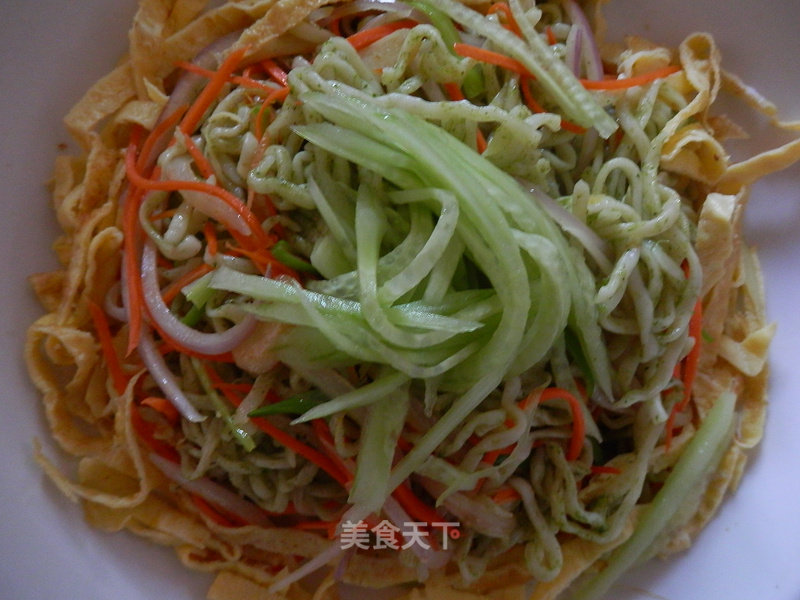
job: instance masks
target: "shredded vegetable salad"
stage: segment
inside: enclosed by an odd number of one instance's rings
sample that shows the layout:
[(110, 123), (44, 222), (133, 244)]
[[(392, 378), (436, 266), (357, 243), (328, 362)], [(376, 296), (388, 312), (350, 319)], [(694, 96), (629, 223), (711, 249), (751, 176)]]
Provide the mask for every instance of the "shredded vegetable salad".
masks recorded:
[[(228, 2), (204, 12), (193, 2), (142, 2), (131, 35), (131, 55), (72, 111), (66, 121), (85, 151), (82, 157), (59, 159), (54, 195), (65, 234), (57, 244), (66, 269), (32, 278), (50, 313), (31, 327), (27, 357), (58, 443), (80, 459), (77, 482), (59, 472), (42, 453), (39, 461), (67, 494), (83, 500), (89, 521), (105, 529), (127, 528), (175, 548), (187, 566), (220, 572), (208, 597), (333, 598), (339, 581), (367, 587), (412, 586), (407, 597), (599, 598), (628, 567), (645, 558), (685, 548), (736, 481), (763, 425), (766, 350), (775, 325), (766, 323), (758, 262), (737, 232), (750, 181), (799, 158), (796, 142), (733, 165), (721, 142), (738, 127), (709, 109), (723, 87), (770, 111), (770, 106), (722, 68), (711, 36), (693, 33), (675, 50), (632, 37), (624, 47), (606, 43), (598, 5), (570, 0), (463, 3), (456, 0), (354, 0), (346, 2)], [(330, 568), (316, 592), (306, 592), (305, 576)]]

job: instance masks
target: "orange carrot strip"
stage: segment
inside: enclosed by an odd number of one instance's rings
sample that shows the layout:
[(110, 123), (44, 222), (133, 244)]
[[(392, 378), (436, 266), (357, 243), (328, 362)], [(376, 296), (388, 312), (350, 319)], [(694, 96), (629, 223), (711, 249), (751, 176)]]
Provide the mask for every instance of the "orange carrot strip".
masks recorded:
[(694, 344), (684, 360), (682, 370), (683, 392), (682, 398), (673, 407), (665, 425), (665, 446), (669, 450), (674, 434), (674, 421), (678, 414), (685, 410), (690, 401), (697, 372), (701, 347), (702, 327), (702, 301), (698, 298), (689, 325), (689, 334), (694, 340)]
[(249, 48), (242, 47), (229, 54), (200, 93), (188, 110), (181, 121), (180, 126), (181, 131), (187, 135), (193, 133), (204, 114), (211, 105), (227, 82), (229, 77), (237, 67)]
[[(449, 98), (454, 101), (464, 100), (465, 97), (459, 85), (454, 82), (443, 83), (443, 87)], [(479, 153), (483, 153), (486, 149), (488, 144), (482, 131), (477, 127), (476, 134), (476, 148)]]
[(581, 452), (585, 435), (585, 423), (582, 408), (579, 400), (571, 393), (567, 390), (555, 387), (543, 389), (540, 394), (535, 390), (519, 403), (520, 408), (526, 409), (534, 401), (541, 403), (551, 400), (560, 399), (566, 400), (572, 413), (573, 425), (572, 434), (566, 455), (567, 460), (571, 461), (577, 459)]
[(584, 88), (591, 90), (619, 90), (642, 85), (649, 83), (658, 79), (664, 78), (681, 70), (680, 66), (673, 65), (661, 68), (636, 76), (619, 79), (591, 80), (581, 79), (580, 81)]
[(264, 122), (266, 114), (266, 110), (275, 102), (282, 102), (288, 95), (290, 91), (290, 87), (285, 87), (275, 90), (265, 98), (258, 111), (255, 118), (254, 134), (260, 141), (264, 135)]
[(551, 27), (548, 25), (545, 30), (547, 38), (548, 44), (550, 45), (554, 45), (557, 43), (557, 39)]
[(494, 449), (485, 453), (481, 461), (482, 463), (490, 465), (494, 465), (497, 460), (500, 456), (512, 454), (511, 453), (516, 445), (517, 444), (512, 444), (506, 447)]
[(214, 170), (210, 162), (199, 148), (191, 137), (192, 136), (186, 135), (184, 140), (188, 153), (194, 161), (203, 177), (207, 179), (214, 175)]
[[(128, 330), (128, 343), (125, 355), (130, 355), (137, 346), (141, 332), (143, 308), (144, 303), (138, 262), (139, 244), (141, 233), (138, 220), (139, 209), (145, 192), (138, 188), (129, 188), (124, 201), (122, 221), (125, 282), (127, 290)], [(126, 152), (126, 165), (134, 163), (138, 144), (141, 133), (141, 129), (137, 127), (133, 129), (131, 142)]]
[(418, 24), (409, 18), (396, 21), (362, 30), (347, 37), (347, 41), (358, 51), (370, 45), (392, 33), (400, 29), (413, 27)]
[(343, 476), (339, 470), (327, 456), (299, 441), (289, 434), (276, 427), (268, 419), (261, 417), (255, 417), (251, 419), (256, 426), (278, 442), (313, 463), (319, 467), (344, 487), (348, 486), (349, 482), (347, 478)]
[(285, 88), (288, 84), (288, 75), (273, 59), (266, 59), (261, 61), (261, 65), (265, 71), (267, 73), (279, 84)]
[(166, 132), (177, 124), (188, 109), (188, 105), (184, 104), (176, 108), (171, 114), (167, 116), (159, 123), (154, 128), (147, 137), (141, 147), (136, 164), (137, 170), (144, 173), (145, 164), (155, 145), (162, 137)]
[(198, 494), (192, 493), (190, 497), (197, 508), (207, 517), (218, 525), (225, 527), (239, 527), (249, 525), (246, 521), (233, 515), (224, 515), (219, 511), (218, 507), (213, 506)]
[[(531, 80), (529, 77), (526, 76), (521, 78), (520, 85), (522, 91), (523, 99), (530, 110), (535, 113), (539, 113), (546, 112), (544, 108), (538, 102), (533, 95), (529, 85)], [(561, 118), (560, 124), (562, 129), (579, 134), (585, 133), (586, 129), (585, 128), (563, 118)]]
[[(303, 443), (274, 425), (267, 419), (263, 417), (253, 417), (249, 419), (260, 429), (279, 443), (315, 464), (346, 488), (349, 483), (329, 457), (315, 449)], [(233, 406), (238, 407), (242, 400), (236, 394), (225, 388), (219, 388), (218, 383), (221, 379), (217, 373), (208, 365), (206, 369), (212, 382), (223, 394)]]
[[(260, 92), (268, 94), (275, 89), (246, 75), (237, 76), (235, 75), (229, 75), (225, 82), (235, 84), (250, 89), (256, 90)], [(212, 70), (206, 69), (192, 63), (184, 61), (178, 61), (176, 65), (185, 70), (202, 76), (211, 79), (215, 77), (216, 72)]]
[(503, 487), (499, 489), (491, 496), (493, 501), (497, 503), (502, 503), (517, 500), (521, 498), (520, 494), (513, 488), (509, 486), (510, 487)]
[(592, 474), (619, 474), (622, 472), (620, 468), (612, 466), (606, 465), (593, 465), (589, 468)]
[(392, 493), (395, 498), (403, 507), (410, 516), (418, 521), (430, 524), (441, 522), (442, 517), (434, 508), (430, 506), (417, 496), (411, 488), (407, 481), (400, 484)]
[(527, 69), (524, 65), (517, 60), (496, 52), (463, 43), (456, 43), (452, 46), (455, 53), (463, 57), (471, 58), (477, 61), (495, 65), (523, 76), (534, 77)]
[(449, 82), (442, 84), (442, 86), (446, 93), (449, 99), (453, 101), (457, 101), (464, 100), (465, 97), (460, 87), (457, 83), (453, 82)]
[(487, 14), (493, 14), (498, 13), (502, 15), (504, 19), (504, 26), (519, 37), (522, 37), (522, 33), (515, 19), (509, 6), (506, 2), (496, 2), (489, 7)]
[(98, 338), (108, 371), (113, 383), (115, 391), (119, 394), (124, 393), (128, 383), (129, 379), (123, 370), (118, 356), (115, 351), (108, 321), (105, 312), (94, 302), (90, 301), (88, 305), (94, 328), (97, 334)]
[(253, 263), (263, 274), (269, 270), (271, 277), (276, 277), (280, 275), (286, 275), (298, 281), (300, 280), (299, 274), (295, 270), (274, 258), (267, 248), (256, 250), (250, 250), (228, 244), (227, 249), (230, 254), (245, 256), (250, 259)]
[(206, 245), (210, 256), (214, 257), (218, 252), (218, 240), (214, 226), (211, 221), (207, 221), (204, 226), (203, 231), (206, 241)]
[(206, 263), (201, 263), (174, 281), (163, 290), (162, 295), (164, 302), (168, 305), (174, 300), (184, 287), (195, 281), (204, 275), (214, 270), (214, 267)]
[(161, 211), (156, 213), (152, 213), (149, 217), (150, 222), (154, 222), (163, 219), (167, 219), (173, 217), (177, 213), (177, 209), (169, 209)]
[(702, 331), (702, 316), (703, 314), (702, 301), (698, 300), (695, 305), (694, 311), (689, 324), (689, 334), (694, 340), (694, 344), (686, 358), (683, 370), (684, 391), (680, 406), (682, 411), (688, 404), (691, 397), (694, 381), (696, 377), (701, 347)]
[(234, 210), (247, 224), (256, 247), (263, 247), (268, 245), (268, 239), (255, 216), (238, 197), (221, 187), (205, 182), (198, 181), (164, 180), (149, 179), (142, 175), (136, 169), (133, 146), (131, 145), (126, 156), (126, 174), (130, 182), (135, 186), (143, 190), (177, 191), (188, 190), (202, 192), (215, 197)]
[(170, 401), (162, 397), (148, 396), (139, 403), (143, 406), (146, 406), (156, 411), (166, 418), (173, 425), (178, 423), (180, 419), (180, 414), (178, 411)]
[(132, 426), (138, 437), (154, 452), (163, 458), (172, 462), (179, 462), (180, 458), (179, 454), (173, 446), (166, 442), (155, 437), (155, 425), (145, 420), (141, 415), (137, 406), (132, 403), (130, 417)]
[(355, 477), (352, 471), (336, 451), (333, 436), (327, 423), (324, 419), (314, 419), (311, 423), (325, 453), (330, 459), (350, 485)]

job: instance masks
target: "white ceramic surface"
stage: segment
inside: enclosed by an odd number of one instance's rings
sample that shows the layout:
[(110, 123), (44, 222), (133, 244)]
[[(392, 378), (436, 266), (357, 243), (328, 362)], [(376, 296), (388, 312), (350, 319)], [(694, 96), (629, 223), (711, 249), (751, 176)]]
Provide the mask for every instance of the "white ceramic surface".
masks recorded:
[[(41, 313), (25, 280), (27, 274), (56, 266), (49, 247), (57, 231), (45, 187), (59, 143), (69, 142), (60, 118), (94, 80), (109, 70), (125, 47), (127, 28), (135, 7), (133, 1), (85, 0), (78, 2), (4, 0), (0, 2), (0, 260), (0, 323), (3, 345), (0, 362), (0, 600), (79, 599), (83, 600), (202, 599), (210, 576), (184, 570), (171, 552), (125, 534), (108, 534), (89, 529), (82, 520), (79, 508), (65, 499), (38, 470), (32, 458), (32, 437), (44, 437), (44, 421), (36, 392), (27, 379), (20, 354), (26, 327)], [(798, 295), (800, 291), (800, 197), (800, 168), (795, 167), (758, 184), (753, 191), (745, 228), (747, 237), (759, 247), (765, 273), (770, 317), (780, 325), (772, 349), (771, 400), (765, 440), (751, 461), (741, 485), (690, 550), (667, 561), (652, 563), (628, 575), (610, 594), (617, 600), (667, 599), (672, 600), (730, 599), (793, 600), (800, 598), (800, 411), (794, 407), (800, 392)], [(715, 34), (725, 57), (725, 64), (778, 103), (783, 117), (800, 119), (800, 42), (796, 29), (800, 18), (800, 3), (762, 0), (611, 0), (612, 35), (628, 32), (675, 44), (689, 31), (704, 30)], [(767, 147), (769, 135), (761, 124), (750, 141), (737, 143), (733, 153), (744, 156), (748, 149)]]

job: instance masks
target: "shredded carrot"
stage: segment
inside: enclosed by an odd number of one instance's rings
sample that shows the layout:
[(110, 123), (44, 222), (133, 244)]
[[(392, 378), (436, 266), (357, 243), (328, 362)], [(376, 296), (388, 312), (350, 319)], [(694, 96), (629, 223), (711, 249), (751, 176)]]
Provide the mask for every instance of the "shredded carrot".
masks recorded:
[(674, 422), (677, 415), (684, 411), (690, 402), (697, 371), (701, 347), (702, 329), (702, 300), (698, 298), (689, 325), (689, 335), (695, 340), (692, 348), (684, 359), (682, 369), (683, 394), (680, 400), (673, 406), (665, 426), (665, 446), (667, 450), (671, 447), (671, 443), (675, 432)]
[[(126, 154), (126, 174), (131, 184), (143, 190), (179, 191), (190, 190), (205, 193), (215, 197), (231, 208), (244, 220), (248, 227), (255, 247), (263, 247), (268, 245), (268, 239), (257, 219), (247, 207), (241, 199), (225, 189), (207, 182), (198, 181), (164, 180), (150, 179), (144, 176), (136, 169), (135, 158), (135, 146), (131, 143)], [(135, 220), (137, 214), (132, 216)]]
[(519, 493), (513, 487), (508, 486), (506, 487), (502, 487), (491, 496), (493, 501), (497, 503), (502, 503), (510, 501), (518, 500), (521, 498)]
[(590, 468), (592, 474), (619, 474), (622, 472), (620, 468), (612, 466), (606, 465), (592, 465)]
[(561, 118), (560, 124), (561, 128), (567, 131), (578, 134), (582, 134), (586, 132), (586, 128), (576, 124), (563, 118)]
[(488, 143), (485, 137), (478, 127), (476, 130), (476, 149), (479, 154), (482, 154), (488, 148)]
[(104, 311), (94, 302), (90, 301), (88, 307), (95, 331), (96, 331), (109, 374), (112, 380), (115, 391), (121, 395), (126, 389), (129, 379), (123, 370), (118, 356), (115, 350), (109, 324)]
[(585, 435), (585, 422), (581, 405), (579, 400), (571, 393), (567, 390), (555, 387), (550, 387), (541, 391), (535, 390), (519, 403), (520, 408), (524, 409), (534, 402), (540, 403), (552, 400), (561, 399), (566, 400), (572, 413), (573, 425), (572, 434), (566, 455), (567, 460), (571, 461), (577, 459), (581, 452)]
[(163, 290), (162, 295), (164, 302), (168, 305), (174, 300), (184, 287), (190, 284), (206, 274), (214, 270), (214, 267), (206, 263), (201, 263), (184, 274), (173, 282)]
[(137, 171), (144, 173), (145, 169), (145, 164), (153, 150), (156, 143), (173, 127), (177, 124), (188, 109), (188, 105), (185, 104), (178, 107), (170, 114), (154, 127), (145, 140), (141, 147), (136, 165)]
[(260, 141), (264, 134), (264, 123), (267, 109), (276, 102), (282, 102), (288, 95), (290, 91), (290, 87), (284, 87), (272, 91), (264, 100), (255, 118), (255, 129), (254, 134)]
[[(256, 90), (262, 93), (270, 94), (274, 88), (245, 75), (239, 76), (229, 74), (224, 83), (232, 83), (248, 89)], [(216, 72), (185, 61), (179, 61), (175, 65), (185, 70), (202, 76), (211, 79), (215, 77)]]
[(259, 269), (261, 273), (269, 273), (272, 278), (282, 275), (285, 275), (299, 281), (299, 275), (295, 270), (274, 258), (268, 249), (264, 248), (257, 250), (251, 250), (227, 244), (226, 247), (228, 253), (236, 255), (245, 256)]
[(316, 434), (320, 441), (320, 445), (325, 453), (347, 481), (349, 486), (352, 482), (354, 478), (352, 470), (343, 460), (336, 450), (335, 444), (332, 433), (327, 423), (324, 419), (316, 419), (312, 421), (312, 426)]
[(328, 29), (337, 37), (342, 37), (341, 24), (341, 18), (337, 18), (332, 20), (328, 24)]
[(247, 522), (239, 518), (232, 519), (227, 515), (222, 514), (217, 507), (213, 507), (209, 502), (197, 494), (192, 493), (190, 496), (195, 505), (205, 516), (218, 525), (225, 527), (239, 527), (247, 525)]
[(270, 75), (271, 78), (284, 88), (288, 85), (288, 75), (273, 59), (265, 59), (260, 63), (265, 72)]
[(401, 484), (391, 493), (413, 519), (430, 524), (437, 523), (442, 521), (442, 517), (434, 508), (430, 506), (417, 496), (412, 489), (407, 480)]
[[(448, 82), (443, 84), (443, 88), (450, 99), (450, 100), (457, 101), (464, 100), (465, 97), (459, 85), (454, 82)], [(476, 128), (476, 148), (478, 152), (482, 154), (487, 148), (488, 144), (484, 135), (480, 128)]]
[(155, 437), (155, 425), (145, 420), (141, 415), (137, 406), (132, 403), (130, 417), (132, 426), (138, 437), (154, 452), (159, 456), (172, 462), (179, 462), (180, 457), (176, 449), (168, 443)]
[(531, 79), (525, 75), (520, 81), (520, 85), (523, 97), (523, 99), (530, 110), (535, 113), (541, 113), (546, 112), (543, 106), (537, 101), (532, 92), (530, 86)]
[(174, 425), (178, 423), (180, 419), (180, 414), (178, 411), (170, 401), (162, 397), (149, 396), (140, 401), (141, 405), (151, 408), (165, 417), (170, 424)]
[(482, 463), (490, 465), (494, 465), (497, 460), (500, 456), (509, 455), (513, 450), (516, 444), (512, 444), (506, 447), (494, 449), (485, 453), (481, 461)]
[(702, 333), (702, 313), (703, 315), (702, 301), (698, 300), (695, 306), (689, 325), (689, 334), (694, 340), (694, 345), (687, 356), (683, 370), (684, 392), (681, 404), (681, 410), (687, 406), (691, 397), (694, 381), (696, 377), (701, 347)]
[(155, 222), (164, 219), (172, 218), (177, 212), (177, 209), (169, 209), (153, 213), (149, 217), (150, 222)]
[(457, 83), (453, 82), (449, 82), (442, 84), (442, 86), (446, 93), (449, 99), (453, 101), (457, 101), (464, 100), (465, 97), (460, 87)]
[[(344, 487), (348, 487), (349, 481), (340, 471), (328, 456), (298, 440), (271, 423), (266, 417), (252, 417), (251, 421), (260, 429), (276, 441), (319, 467)], [(212, 369), (210, 365), (206, 365), (206, 370), (214, 386), (218, 388), (233, 406), (238, 407), (242, 400), (239, 396), (227, 389), (218, 385), (222, 378)]]
[(636, 76), (619, 79), (592, 80), (582, 79), (580, 81), (584, 88), (591, 90), (619, 90), (642, 85), (649, 83), (658, 79), (664, 78), (681, 70), (680, 66), (673, 65), (661, 68)]
[(548, 25), (545, 30), (546, 35), (547, 39), (549, 45), (554, 45), (557, 43), (557, 39), (553, 31), (551, 26)]
[[(214, 384), (221, 390), (231, 390), (245, 395), (251, 391), (253, 386), (252, 384), (242, 382), (238, 383), (232, 382), (225, 382), (220, 380)], [(277, 402), (280, 398), (272, 390), (268, 390), (265, 400), (269, 403)]]
[[(139, 246), (141, 231), (138, 220), (139, 209), (144, 196), (144, 189), (129, 189), (124, 201), (122, 221), (125, 282), (127, 291), (127, 309), (129, 314), (128, 343), (125, 355), (130, 355), (137, 346), (141, 332), (144, 301), (138, 262)], [(134, 135), (126, 153), (126, 162), (132, 164), (135, 159), (136, 147), (138, 143), (138, 136)], [(141, 130), (135, 127), (134, 133)]]
[[(541, 106), (535, 98), (530, 87), (531, 77), (523, 76), (520, 81), (520, 85), (522, 93), (523, 99), (530, 110), (535, 113), (542, 113), (547, 111)], [(579, 134), (585, 133), (586, 129), (566, 119), (561, 118), (560, 126), (564, 130)]]
[(214, 169), (209, 161), (193, 140), (191, 136), (186, 135), (184, 140), (188, 153), (194, 161), (200, 172), (205, 179), (207, 179), (214, 175)]
[(533, 78), (534, 77), (527, 69), (524, 65), (515, 59), (493, 51), (462, 43), (454, 43), (453, 48), (454, 52), (462, 57), (471, 58), (477, 61), (495, 65), (521, 75)]
[(210, 256), (213, 257), (218, 253), (218, 241), (215, 228), (211, 221), (207, 221), (204, 226), (203, 231), (205, 237), (207, 250)]
[(489, 7), (487, 14), (499, 14), (503, 16), (504, 21), (503, 25), (512, 32), (519, 37), (523, 37), (521, 31), (515, 19), (509, 6), (506, 2), (496, 2)]
[(193, 133), (204, 114), (219, 94), (224, 86), (228, 82), (228, 78), (235, 70), (248, 50), (246, 46), (233, 51), (229, 54), (189, 108), (181, 121), (180, 126), (181, 131), (188, 135)]
[(354, 49), (360, 50), (372, 44), (394, 32), (400, 29), (411, 28), (418, 24), (417, 22), (409, 19), (402, 19), (393, 22), (368, 28), (351, 35), (346, 38)]
[(344, 487), (347, 487), (349, 483), (348, 478), (343, 475), (332, 461), (324, 454), (301, 442), (289, 434), (276, 427), (268, 419), (261, 417), (255, 417), (251, 419), (256, 426), (275, 440), (319, 467)]
[(403, 453), (407, 453), (413, 448), (413, 444), (408, 440), (404, 437), (400, 436), (397, 441), (397, 445)]

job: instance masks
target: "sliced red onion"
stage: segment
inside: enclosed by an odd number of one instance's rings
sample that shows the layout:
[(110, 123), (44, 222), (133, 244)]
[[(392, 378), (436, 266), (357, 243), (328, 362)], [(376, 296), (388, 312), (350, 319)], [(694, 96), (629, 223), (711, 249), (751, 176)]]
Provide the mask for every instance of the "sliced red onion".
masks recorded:
[(294, 571), (272, 584), (268, 591), (271, 595), (286, 588), (293, 583), (300, 580), (309, 575), (326, 566), (345, 553), (345, 549), (339, 543), (332, 543), (329, 547)]
[[(422, 565), (431, 570), (443, 568), (450, 560), (452, 556), (452, 549), (446, 549), (436, 550), (432, 547), (426, 548), (420, 544), (414, 543), (409, 547), (419, 560)], [(402, 507), (398, 501), (391, 496), (389, 496), (384, 503), (383, 510), (387, 517), (395, 526), (400, 528), (402, 533), (404, 523), (409, 523), (414, 521)]]
[[(404, 17), (409, 17), (419, 12), (410, 5), (392, 0), (355, 0), (355, 1), (337, 5), (328, 13), (319, 20), (319, 24), (323, 26), (337, 19), (353, 14), (363, 13), (369, 11), (374, 11), (398, 13)], [(427, 22), (428, 18), (422, 17), (419, 22)]]
[(184, 476), (179, 465), (156, 454), (150, 454), (149, 459), (164, 475), (188, 491), (198, 495), (210, 503), (239, 518), (246, 523), (259, 526), (268, 527), (272, 525), (267, 515), (258, 507), (232, 491), (208, 478), (204, 477), (193, 479), (189, 479)]
[[(179, 106), (190, 105), (197, 95), (207, 82), (207, 77), (184, 70), (180, 74), (156, 122), (156, 126), (173, 113)], [(219, 56), (233, 44), (239, 37), (241, 32), (237, 31), (223, 36), (201, 50), (191, 62), (202, 68), (210, 70), (216, 69), (219, 63)], [(174, 132), (174, 127), (163, 133), (153, 146), (151, 151), (145, 159), (145, 166), (147, 170), (154, 165), (158, 157), (167, 147)]]
[(156, 250), (154, 244), (148, 240), (144, 247), (142, 255), (142, 284), (145, 303), (152, 319), (164, 333), (183, 347), (201, 354), (210, 355), (224, 354), (238, 346), (249, 335), (256, 323), (255, 317), (249, 314), (244, 317), (242, 321), (225, 331), (217, 333), (206, 333), (198, 331), (182, 323), (170, 310), (164, 302), (159, 287), (156, 260)]
[[(128, 312), (125, 305), (125, 299), (123, 287), (124, 274), (120, 281), (113, 284), (109, 289), (104, 299), (103, 308), (106, 314), (115, 319), (121, 322), (128, 322)], [(124, 264), (122, 268), (124, 269)]]
[[(220, 199), (208, 193), (192, 190), (181, 190), (180, 193), (184, 200), (196, 210), (222, 223), (228, 227), (246, 236), (250, 233), (250, 229), (245, 220), (239, 213), (230, 206), (220, 201)], [(196, 182), (203, 181), (194, 174), (192, 167), (192, 159), (187, 155), (171, 156), (168, 160), (162, 161), (162, 175), (164, 179), (179, 181)]]
[[(502, 509), (490, 499), (485, 497), (472, 498), (462, 492), (452, 492), (442, 501), (442, 505), (464, 524), (477, 531), (492, 537), (503, 539), (508, 537), (516, 526), (516, 522), (513, 515)], [(425, 489), (434, 497), (438, 497), (446, 490), (446, 486), (440, 482), (426, 477), (420, 477), (420, 481)]]
[(563, 230), (576, 238), (583, 246), (604, 273), (610, 273), (613, 267), (610, 259), (611, 250), (606, 241), (599, 237), (590, 227), (570, 213), (549, 196), (527, 182), (519, 181), (523, 186), (538, 202), (545, 211)]
[(582, 52), (583, 30), (577, 27), (573, 27), (570, 31), (567, 41), (567, 53), (565, 57), (565, 61), (575, 76), (580, 78), (582, 63)]
[(142, 360), (149, 373), (166, 397), (180, 413), (184, 418), (191, 422), (199, 422), (205, 419), (190, 402), (183, 392), (175, 377), (166, 364), (162, 355), (156, 347), (148, 327), (143, 327), (140, 333), (137, 349)]
[(601, 57), (597, 42), (585, 13), (580, 6), (575, 0), (566, 0), (565, 5), (568, 15), (574, 27), (580, 28), (581, 36), (581, 53), (586, 63), (586, 79), (599, 80), (603, 78), (603, 70)]

